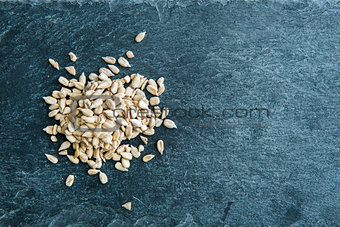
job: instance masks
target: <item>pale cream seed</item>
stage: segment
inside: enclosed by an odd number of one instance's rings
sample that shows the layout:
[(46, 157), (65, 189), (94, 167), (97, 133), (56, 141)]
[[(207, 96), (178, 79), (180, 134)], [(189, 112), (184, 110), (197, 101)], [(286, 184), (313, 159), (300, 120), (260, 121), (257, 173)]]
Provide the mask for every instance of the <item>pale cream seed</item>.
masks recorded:
[(148, 162), (155, 157), (155, 155), (149, 154), (147, 156), (146, 154), (143, 158), (143, 162)]
[(128, 169), (124, 167), (123, 166), (121, 162), (116, 162), (115, 167), (117, 170), (122, 171), (128, 171)]
[(99, 177), (100, 181), (102, 184), (106, 184), (108, 182), (108, 178), (106, 174), (102, 172), (99, 172)]
[(173, 128), (177, 128), (176, 124), (171, 120), (170, 119), (166, 119), (163, 121), (163, 125), (168, 128), (172, 129)]
[(58, 158), (50, 154), (45, 154), (45, 155), (50, 162), (54, 164), (58, 163)]
[(75, 177), (74, 175), (69, 175), (66, 179), (66, 183), (65, 181), (66, 186), (71, 187), (73, 185)]
[(52, 142), (57, 142), (58, 140), (56, 136), (52, 135), (50, 138)]
[(164, 144), (163, 140), (158, 140), (157, 143), (157, 149), (162, 156), (163, 154), (164, 148)]
[(108, 67), (114, 74), (118, 74), (120, 71), (118, 67), (114, 65), (108, 65)]
[(66, 141), (62, 143), (59, 148), (58, 151), (65, 150), (69, 148), (71, 144), (69, 141)]
[(57, 103), (57, 99), (51, 96), (46, 96), (48, 97), (43, 97), (44, 101), (48, 104), (52, 105)]
[(95, 175), (100, 172), (100, 170), (94, 169), (89, 169), (88, 172), (89, 175)]
[(69, 67), (65, 67), (65, 69), (70, 75), (75, 76), (76, 74), (76, 70), (74, 66), (67, 66)]
[(68, 155), (68, 154), (67, 150), (63, 150), (58, 153), (59, 155), (64, 156)]
[(59, 83), (60, 83), (65, 86), (69, 86), (69, 80), (62, 76), (61, 75), (58, 79)]
[(127, 68), (131, 67), (131, 66), (128, 61), (128, 60), (123, 57), (119, 57), (118, 60), (118, 64), (122, 66), (123, 67), (127, 67)]
[(134, 53), (132, 51), (128, 51), (127, 50), (126, 55), (129, 59), (134, 58)]
[(55, 69), (59, 70), (59, 63), (54, 60), (50, 58), (49, 59), (49, 63), (50, 63), (52, 67), (57, 68)]
[(68, 54), (70, 58), (70, 59), (72, 62), (76, 62), (77, 58), (77, 57), (73, 52), (69, 52), (69, 54)]
[(140, 42), (145, 38), (146, 32), (143, 32), (139, 33), (135, 38), (135, 40), (138, 44)]
[(115, 64), (116, 63), (116, 59), (114, 57), (106, 56), (107, 57), (102, 57), (102, 58), (106, 63), (111, 64)]
[(130, 202), (128, 202), (124, 204), (123, 203), (122, 207), (130, 211), (132, 208), (132, 203)]
[(148, 138), (141, 135), (140, 134), (140, 138), (144, 144), (147, 144), (148, 142)]
[(160, 102), (160, 101), (159, 97), (151, 97), (150, 100), (150, 105), (154, 106), (159, 104)]

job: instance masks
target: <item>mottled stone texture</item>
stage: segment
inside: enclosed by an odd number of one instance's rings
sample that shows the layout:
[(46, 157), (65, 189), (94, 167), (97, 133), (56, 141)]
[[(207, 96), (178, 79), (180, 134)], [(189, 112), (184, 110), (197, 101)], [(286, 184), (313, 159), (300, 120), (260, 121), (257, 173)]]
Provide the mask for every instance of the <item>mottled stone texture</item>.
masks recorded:
[[(209, 3), (161, 2), (154, 1), (147, 3), (56, 3), (24, 4), (0, 3), (0, 74), (1, 111), (0, 200), (0, 225), (63, 226), (133, 226), (196, 226), (239, 225), (302, 226), (306, 225), (333, 226), (340, 224), (340, 200), (339, 109), (340, 105), (339, 38), (340, 25), (339, 6), (334, 2), (243, 2)], [(105, 65), (99, 57), (107, 55), (120, 56), (130, 49), (135, 53), (131, 69), (122, 69), (120, 77), (136, 71), (151, 78), (165, 77), (166, 91), (160, 100), (171, 108), (211, 108), (208, 114), (197, 118), (180, 116), (183, 112), (178, 111), (171, 117), (177, 122), (178, 130), (167, 130), (163, 127), (157, 129), (143, 153), (156, 153), (155, 142), (162, 138), (166, 146), (164, 157), (159, 155), (147, 164), (135, 159), (128, 173), (116, 172), (112, 161), (105, 163), (103, 169), (109, 177), (109, 183), (102, 186), (96, 176), (87, 176), (85, 164), (73, 165), (62, 156), (55, 166), (46, 160), (43, 153), (55, 154), (60, 142), (53, 144), (41, 128), (55, 121), (47, 117), (48, 109), (42, 98), (60, 87), (56, 78), (66, 74), (64, 70), (58, 71), (49, 66), (47, 59), (52, 56), (63, 67), (71, 65), (67, 53), (72, 50), (80, 59), (74, 64), (78, 71), (88, 74)], [(237, 118), (221, 117), (222, 108), (252, 109), (250, 108), (267, 108), (270, 112), (269, 116)], [(147, 31), (147, 38), (140, 45), (133, 42), (134, 35), (143, 30)], [(65, 186), (64, 181), (68, 174), (76, 174), (76, 181), (70, 189)], [(129, 213), (120, 206), (130, 199), (134, 207)], [(222, 220), (228, 202), (233, 202), (226, 218)], [(238, 117), (246, 110), (238, 110)]]

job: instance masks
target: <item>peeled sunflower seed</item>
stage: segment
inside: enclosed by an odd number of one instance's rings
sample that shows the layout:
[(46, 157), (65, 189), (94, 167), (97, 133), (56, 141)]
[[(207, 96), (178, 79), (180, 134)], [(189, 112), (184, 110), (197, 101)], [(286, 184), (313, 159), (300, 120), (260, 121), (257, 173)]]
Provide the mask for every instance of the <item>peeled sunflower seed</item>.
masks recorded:
[(148, 138), (141, 135), (140, 134), (140, 138), (144, 144), (147, 144), (148, 142)]
[(58, 151), (65, 150), (69, 148), (71, 144), (69, 141), (66, 141), (62, 143), (59, 148)]
[(99, 177), (100, 181), (102, 184), (106, 184), (108, 182), (108, 178), (106, 174), (102, 172), (99, 172)]
[(67, 150), (63, 150), (61, 151), (57, 154), (64, 156), (68, 155), (68, 154)]
[(146, 154), (143, 158), (143, 162), (147, 162), (154, 158), (155, 156), (156, 155), (149, 154), (147, 156)]
[(77, 60), (77, 56), (72, 52), (68, 52), (70, 53), (68, 54), (70, 58), (71, 61), (74, 62)]
[(115, 74), (118, 74), (120, 72), (119, 68), (114, 65), (108, 65), (109, 69)]
[(163, 140), (158, 140), (157, 143), (157, 149), (162, 156), (163, 154), (164, 148), (164, 144)]
[(69, 80), (62, 76), (61, 75), (58, 79), (59, 83), (60, 83), (65, 86), (67, 86), (65, 87), (69, 86)]
[(139, 33), (135, 38), (135, 40), (138, 44), (140, 42), (145, 38), (146, 32), (143, 32)]
[(115, 167), (117, 170), (124, 171), (128, 171), (128, 169), (124, 167), (123, 166), (121, 162), (116, 162)]
[(73, 185), (75, 177), (74, 175), (69, 175), (66, 180), (65, 184), (67, 185), (65, 186), (71, 187)]
[(131, 66), (128, 61), (128, 60), (123, 57), (119, 57), (118, 60), (118, 64), (122, 66), (123, 67), (127, 67), (127, 68), (131, 67)]
[(55, 69), (59, 70), (59, 63), (54, 60), (50, 58), (49, 59), (49, 63), (50, 63), (52, 67), (57, 68)]
[(172, 128), (177, 128), (176, 124), (171, 120), (170, 119), (166, 119), (163, 121), (163, 125), (166, 127), (171, 129)]
[(127, 57), (131, 59), (132, 58), (134, 58), (134, 55), (132, 51), (127, 51), (126, 54)]
[(49, 161), (53, 163), (54, 164), (58, 163), (58, 158), (57, 158), (54, 156), (50, 154), (45, 154), (45, 155)]
[(48, 104), (52, 105), (57, 103), (57, 99), (51, 96), (46, 96), (48, 97), (43, 97), (44, 101)]
[(116, 59), (114, 57), (106, 56), (107, 57), (102, 57), (102, 58), (106, 63), (111, 64), (115, 64), (116, 63)]
[(65, 67), (65, 69), (70, 75), (75, 76), (76, 74), (76, 70), (74, 66), (67, 66), (69, 67)]
[(150, 105), (154, 106), (159, 104), (160, 102), (160, 101), (159, 97), (151, 97), (150, 100)]
[(89, 169), (88, 172), (89, 175), (95, 175), (101, 171), (97, 169)]
[(124, 204), (123, 203), (122, 207), (128, 210), (131, 210), (132, 208), (132, 203), (130, 202), (128, 202)]
[(56, 136), (52, 135), (50, 138), (52, 142), (57, 142), (58, 140)]

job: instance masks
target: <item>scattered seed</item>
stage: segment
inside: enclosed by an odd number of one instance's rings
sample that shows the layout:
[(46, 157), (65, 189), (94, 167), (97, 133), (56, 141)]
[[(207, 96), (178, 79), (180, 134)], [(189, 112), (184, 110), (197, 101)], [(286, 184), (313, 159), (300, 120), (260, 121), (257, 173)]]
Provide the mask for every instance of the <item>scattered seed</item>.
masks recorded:
[(146, 154), (143, 158), (143, 161), (146, 162), (147, 162), (154, 158), (155, 156), (156, 155), (149, 154), (147, 156)]
[(164, 144), (163, 140), (158, 140), (157, 143), (157, 149), (162, 156), (163, 154), (164, 148)]
[(102, 172), (99, 172), (99, 177), (100, 181), (102, 184), (106, 184), (108, 182), (108, 178), (106, 174)]
[(140, 138), (144, 144), (147, 144), (148, 142), (148, 138), (141, 135)]
[(79, 163), (79, 159), (74, 157), (74, 156), (71, 155), (67, 155), (68, 158), (72, 163), (77, 164)]
[(126, 55), (129, 59), (134, 58), (134, 53), (132, 51), (128, 51), (127, 50)]
[(163, 125), (166, 127), (171, 129), (172, 128), (177, 128), (176, 124), (171, 120), (170, 119), (166, 119), (163, 121)]
[(123, 166), (121, 162), (116, 162), (115, 167), (117, 170), (124, 171), (128, 171), (128, 169), (124, 167)]
[(69, 148), (71, 144), (69, 141), (66, 141), (62, 143), (59, 148), (58, 151), (64, 150)]
[(66, 180), (66, 186), (71, 187), (73, 185), (75, 177), (74, 175), (69, 175)]
[(62, 76), (61, 75), (58, 79), (59, 83), (60, 83), (65, 86), (67, 86), (65, 87), (69, 86), (69, 80)]
[(45, 154), (45, 155), (49, 161), (53, 163), (54, 164), (58, 163), (58, 158), (57, 158), (54, 156), (50, 154)]
[(132, 203), (130, 202), (128, 202), (124, 204), (123, 203), (122, 207), (130, 211), (132, 208)]
[(114, 65), (108, 65), (109, 69), (115, 74), (118, 74), (120, 71), (118, 67)]
[(74, 66), (67, 66), (69, 67), (65, 67), (65, 69), (70, 75), (75, 76), (76, 74), (76, 70)]
[(159, 104), (160, 102), (160, 101), (159, 97), (151, 97), (150, 100), (150, 105), (154, 106)]
[(48, 97), (43, 97), (44, 101), (48, 104), (52, 105), (57, 103), (57, 99), (51, 96), (46, 96)]
[(52, 135), (50, 138), (52, 142), (57, 142), (58, 140), (56, 136)]
[(106, 56), (107, 57), (102, 57), (102, 58), (106, 63), (111, 64), (115, 64), (116, 63), (116, 59), (114, 57)]
[(123, 67), (129, 67), (127, 68), (131, 67), (131, 66), (128, 61), (128, 60), (123, 57), (119, 57), (118, 60), (118, 64), (122, 66)]
[(169, 112), (169, 108), (165, 107), (164, 107), (162, 111), (161, 119), (163, 120), (164, 119), (168, 116)]
[(50, 63), (52, 67), (57, 68), (55, 69), (59, 70), (59, 63), (54, 60), (50, 58), (49, 59), (49, 63)]
[(72, 62), (76, 62), (77, 58), (77, 57), (73, 52), (69, 52), (69, 54), (68, 54), (70, 58), (70, 59)]
[(88, 172), (89, 175), (95, 175), (101, 171), (97, 169), (89, 169)]
[(135, 40), (138, 44), (140, 42), (145, 38), (146, 32), (143, 32), (139, 33), (135, 38)]
[(57, 154), (64, 156), (68, 155), (68, 154), (67, 150), (63, 150), (61, 151)]

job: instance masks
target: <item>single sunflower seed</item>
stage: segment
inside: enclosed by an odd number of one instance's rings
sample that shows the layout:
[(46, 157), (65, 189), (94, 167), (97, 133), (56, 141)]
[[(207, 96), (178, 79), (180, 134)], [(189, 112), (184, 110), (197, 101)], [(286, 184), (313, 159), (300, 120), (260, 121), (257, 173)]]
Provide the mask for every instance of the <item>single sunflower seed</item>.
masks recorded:
[(61, 75), (58, 79), (59, 83), (60, 83), (65, 86), (67, 86), (65, 87), (69, 86), (69, 80), (62, 76)]
[(149, 154), (147, 156), (146, 154), (143, 158), (143, 162), (148, 162), (155, 157), (155, 155)]
[(57, 142), (58, 140), (56, 136), (52, 135), (50, 138), (52, 142)]
[(50, 154), (45, 154), (45, 155), (50, 162), (54, 164), (58, 163), (58, 158)]
[(135, 37), (135, 41), (138, 43), (139, 43), (145, 38), (146, 32), (142, 32), (140, 33)]
[(89, 175), (95, 175), (101, 171), (97, 169), (89, 169), (88, 172)]
[(134, 53), (131, 51), (127, 51), (126, 54), (127, 58), (132, 59), (130, 58), (134, 58)]
[(151, 97), (150, 100), (150, 105), (154, 106), (159, 104), (160, 102), (160, 101), (159, 97)]
[(69, 148), (71, 144), (69, 141), (66, 141), (62, 143), (59, 148), (58, 151), (65, 150)]
[(171, 120), (170, 119), (166, 119), (163, 121), (163, 125), (168, 128), (172, 129), (173, 128), (177, 128), (176, 124)]
[(144, 144), (147, 144), (148, 142), (148, 138), (141, 135), (140, 134), (140, 138)]
[(70, 75), (75, 76), (76, 74), (76, 70), (74, 66), (67, 66), (69, 67), (65, 67), (65, 69)]
[(77, 58), (77, 57), (73, 52), (69, 52), (69, 54), (68, 54), (70, 58), (70, 59), (72, 62), (76, 62)]
[(128, 60), (123, 57), (119, 57), (118, 60), (118, 64), (122, 66), (123, 67), (127, 67), (127, 68), (131, 67), (131, 66), (128, 61)]
[(114, 57), (106, 56), (107, 57), (102, 57), (102, 58), (106, 63), (111, 64), (115, 64), (116, 63), (116, 59)]
[(114, 65), (108, 65), (109, 69), (115, 74), (118, 74), (120, 71), (118, 67)]
[(69, 175), (66, 179), (66, 183), (65, 181), (66, 186), (71, 187), (73, 185), (75, 177), (74, 175)]
[(162, 156), (163, 154), (164, 148), (164, 144), (163, 140), (158, 140), (157, 143), (157, 149)]
[(106, 184), (108, 182), (108, 178), (106, 174), (102, 172), (99, 172), (99, 177), (100, 181), (102, 184)]
[(54, 60), (50, 58), (49, 59), (49, 63), (50, 63), (52, 67), (57, 68), (55, 69), (59, 70), (59, 63)]
[(128, 203), (125, 203), (121, 206), (124, 208), (130, 211), (132, 208), (132, 203), (130, 202), (126, 202)]
[(64, 156), (68, 155), (68, 154), (67, 150), (63, 150), (58, 153), (59, 155)]

